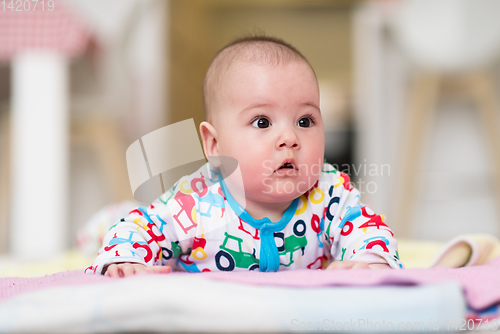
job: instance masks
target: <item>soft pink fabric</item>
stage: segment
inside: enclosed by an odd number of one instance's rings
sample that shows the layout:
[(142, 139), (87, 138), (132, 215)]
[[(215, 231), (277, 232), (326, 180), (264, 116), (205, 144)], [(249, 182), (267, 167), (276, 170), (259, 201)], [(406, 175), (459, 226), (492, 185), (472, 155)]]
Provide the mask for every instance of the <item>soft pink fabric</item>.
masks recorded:
[[(246, 284), (297, 287), (348, 286), (408, 285), (426, 284), (447, 281), (458, 281), (464, 289), (467, 304), (474, 309), (483, 309), (492, 305), (500, 303), (500, 257), (484, 265), (453, 269), (449, 268), (416, 269), (400, 270), (336, 270), (330, 271), (308, 270), (283, 271), (275, 273), (246, 272), (212, 272), (199, 274), (211, 279)], [(69, 285), (87, 284), (109, 282), (114, 279), (98, 275), (86, 274), (81, 271), (69, 271), (38, 278), (0, 278), (0, 301), (19, 294), (39, 289)], [(172, 273), (168, 275), (182, 275), (186, 273)]]
[(228, 273), (220, 272), (208, 273), (208, 277), (218, 280), (225, 280), (237, 283), (265, 285), (274, 285), (300, 287), (339, 286), (366, 286), (389, 285), (414, 285), (434, 283), (446, 281), (455, 281), (460, 283), (464, 291), (467, 304), (474, 309), (482, 309), (500, 303), (500, 257), (484, 265), (459, 268), (450, 268), (438, 267), (426, 269), (388, 270), (334, 270), (330, 271), (322, 270), (307, 270), (285, 271), (273, 273), (241, 272)]

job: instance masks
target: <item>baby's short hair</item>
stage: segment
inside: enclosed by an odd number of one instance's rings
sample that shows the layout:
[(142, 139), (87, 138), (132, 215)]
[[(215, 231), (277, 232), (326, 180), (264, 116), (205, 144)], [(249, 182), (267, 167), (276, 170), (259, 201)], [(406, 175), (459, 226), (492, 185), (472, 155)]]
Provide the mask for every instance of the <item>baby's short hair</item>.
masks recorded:
[(241, 61), (253, 64), (276, 66), (280, 64), (284, 64), (296, 61), (303, 61), (314, 71), (305, 57), (294, 47), (281, 39), (267, 36), (252, 36), (237, 39), (227, 45), (218, 52), (212, 61), (206, 73), (203, 85), (203, 99), (206, 121), (213, 123), (214, 119), (214, 109), (220, 102), (220, 94), (224, 77), (228, 74), (232, 65)]

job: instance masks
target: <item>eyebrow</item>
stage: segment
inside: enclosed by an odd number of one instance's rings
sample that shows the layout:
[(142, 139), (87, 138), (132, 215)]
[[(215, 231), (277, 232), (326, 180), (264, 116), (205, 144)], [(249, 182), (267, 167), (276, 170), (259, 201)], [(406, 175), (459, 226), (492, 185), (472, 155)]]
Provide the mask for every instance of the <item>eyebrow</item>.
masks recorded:
[(300, 104), (306, 106), (310, 106), (316, 109), (317, 109), (318, 112), (321, 112), (320, 108), (316, 105), (312, 103), (308, 102)]
[(258, 103), (256, 104), (252, 104), (249, 106), (241, 110), (240, 113), (243, 113), (248, 110), (256, 108), (260, 108), (270, 106), (271, 104), (262, 103)]
[[(257, 104), (252, 104), (249, 106), (241, 110), (240, 113), (243, 113), (248, 110), (258, 108), (266, 107), (271, 106), (271, 104), (265, 103), (255, 103)], [(321, 113), (320, 108), (316, 105), (314, 103), (308, 102), (307, 102), (299, 104), (302, 106), (310, 106), (314, 108), (319, 112)]]

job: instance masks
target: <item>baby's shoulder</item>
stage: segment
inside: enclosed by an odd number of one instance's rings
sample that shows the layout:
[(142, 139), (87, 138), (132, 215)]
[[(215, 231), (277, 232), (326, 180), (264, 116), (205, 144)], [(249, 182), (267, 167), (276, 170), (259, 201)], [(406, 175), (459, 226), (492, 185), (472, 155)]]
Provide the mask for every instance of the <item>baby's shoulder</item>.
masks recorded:
[(170, 201), (174, 201), (179, 199), (182, 197), (189, 197), (198, 198), (203, 196), (209, 189), (213, 191), (214, 187), (221, 187), (217, 181), (219, 176), (213, 171), (209, 170), (209, 164), (206, 163), (193, 173), (182, 177), (174, 183), (172, 187), (162, 194), (157, 199), (153, 204), (157, 204), (159, 206), (167, 206)]
[(317, 187), (323, 189), (323, 191), (331, 192), (333, 189), (340, 188), (349, 191), (353, 189), (350, 177), (347, 173), (340, 171), (331, 164), (325, 161), (323, 164), (322, 170), (319, 176)]

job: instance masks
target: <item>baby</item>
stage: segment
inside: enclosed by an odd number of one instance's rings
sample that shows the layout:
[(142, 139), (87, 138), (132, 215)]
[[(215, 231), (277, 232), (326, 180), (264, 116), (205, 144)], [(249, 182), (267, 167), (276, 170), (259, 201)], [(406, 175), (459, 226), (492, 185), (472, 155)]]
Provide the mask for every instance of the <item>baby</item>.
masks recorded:
[[(122, 277), (142, 273), (169, 273), (172, 267), (182, 271), (195, 272), (257, 270), (267, 272), (296, 269), (323, 269), (331, 262), (327, 269), (403, 268), (392, 232), (379, 215), (360, 203), (359, 192), (351, 186), (348, 176), (324, 162), (324, 129), (319, 104), (319, 90), (316, 75), (305, 57), (290, 45), (278, 39), (266, 37), (252, 37), (238, 40), (223, 48), (212, 61), (205, 78), (203, 88), (206, 121), (199, 124), (204, 151), (210, 161), (193, 174), (183, 177), (148, 207), (138, 207), (110, 229), (95, 261), (86, 271), (114, 277)], [(241, 180), (239, 185), (224, 173), (220, 161), (225, 158), (235, 160)]]

